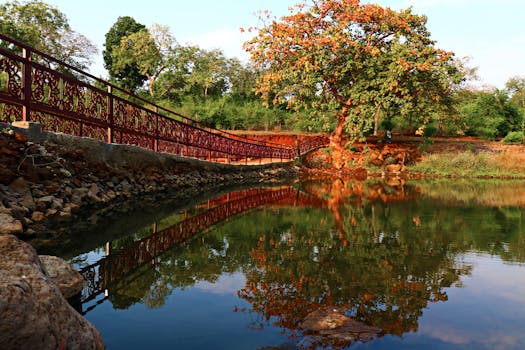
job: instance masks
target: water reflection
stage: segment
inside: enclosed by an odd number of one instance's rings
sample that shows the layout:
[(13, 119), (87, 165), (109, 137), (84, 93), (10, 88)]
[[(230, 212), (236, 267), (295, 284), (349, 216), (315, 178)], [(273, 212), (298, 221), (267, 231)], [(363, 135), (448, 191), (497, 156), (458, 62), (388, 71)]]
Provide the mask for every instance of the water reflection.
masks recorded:
[[(502, 199), (495, 200), (494, 192), (480, 191), (474, 195), (454, 190), (445, 194), (446, 187), (439, 184), (371, 183), (337, 180), (324, 182), (303, 183), (296, 187), (245, 190), (223, 195), (197, 205), (194, 210), (175, 214), (138, 240), (121, 239), (109, 243), (100, 260), (82, 269), (90, 283), (83, 296), (83, 313), (97, 312), (96, 306), (109, 300), (114, 309), (128, 309), (137, 304), (163, 309), (175, 291), (184, 291), (191, 287), (203, 290), (228, 283), (225, 292), (234, 289), (238, 299), (229, 312), (220, 316), (227, 319), (243, 315), (250, 329), (263, 334), (270, 329), (281, 329), (287, 348), (344, 348), (356, 343), (381, 344), (381, 341), (410, 334), (438, 336), (439, 329), (421, 328), (420, 322), (426, 311), (448, 303), (449, 297), (473, 275), (477, 261), (469, 252), (482, 252), (511, 263), (517, 263), (522, 277), (525, 252), (525, 234), (522, 228), (523, 208), (516, 206), (501, 206)], [(505, 297), (501, 292), (489, 300), (499, 306)], [(525, 305), (519, 294), (511, 293), (519, 304)], [(518, 336), (515, 349), (524, 344), (525, 339)], [(514, 334), (516, 325), (504, 325)], [(452, 309), (450, 318), (461, 319)], [(519, 314), (518, 321), (525, 322), (525, 314)], [(466, 330), (459, 328), (456, 333), (466, 334)], [(243, 336), (256, 338), (255, 332)], [(508, 278), (516, 280), (515, 271)], [(225, 276), (237, 276), (233, 281)]]
[[(185, 212), (183, 220), (169, 227), (157, 232), (157, 223), (153, 224), (153, 233), (117, 251), (112, 252), (114, 244), (106, 242), (106, 256), (96, 262), (81, 269), (82, 274), (88, 283), (82, 293), (81, 302), (88, 303), (102, 293), (108, 296), (110, 286), (117, 284), (143, 265), (149, 263), (154, 265), (157, 257), (175, 245), (182, 245), (190, 237), (217, 223), (243, 212), (259, 207), (271, 204), (285, 206), (323, 206), (323, 201), (306, 195), (291, 187), (281, 187), (283, 188), (259, 189), (249, 189), (222, 195), (195, 206), (196, 212), (205, 208), (205, 210), (191, 217)], [(92, 307), (85, 311), (91, 311)]]

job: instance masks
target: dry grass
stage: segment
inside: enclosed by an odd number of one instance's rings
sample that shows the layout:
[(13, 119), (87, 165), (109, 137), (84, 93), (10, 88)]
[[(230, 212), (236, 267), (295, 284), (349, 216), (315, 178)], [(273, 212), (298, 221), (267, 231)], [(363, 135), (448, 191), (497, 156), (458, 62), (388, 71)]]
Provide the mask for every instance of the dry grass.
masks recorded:
[(437, 139), (429, 149), (428, 148), (420, 161), (409, 170), (439, 176), (466, 177), (485, 177), (508, 178), (525, 178), (525, 145), (509, 145), (499, 142), (495, 142), (471, 138), (459, 138), (455, 139)]

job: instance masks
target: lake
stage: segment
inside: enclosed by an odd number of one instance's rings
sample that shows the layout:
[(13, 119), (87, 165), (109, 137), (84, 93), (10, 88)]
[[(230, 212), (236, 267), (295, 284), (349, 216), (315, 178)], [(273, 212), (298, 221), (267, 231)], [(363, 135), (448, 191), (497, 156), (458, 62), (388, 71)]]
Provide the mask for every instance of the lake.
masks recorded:
[[(337, 179), (297, 183), (289, 186), (248, 188), (227, 191), (183, 205), (127, 214), (108, 225), (96, 228), (98, 234), (91, 244), (63, 244), (55, 250), (80, 270), (89, 282), (74, 306), (99, 330), (108, 349), (422, 349), (525, 349), (525, 184), (511, 181), (446, 181), (408, 182), (393, 179), (361, 182)], [(90, 236), (76, 235), (88, 243)]]

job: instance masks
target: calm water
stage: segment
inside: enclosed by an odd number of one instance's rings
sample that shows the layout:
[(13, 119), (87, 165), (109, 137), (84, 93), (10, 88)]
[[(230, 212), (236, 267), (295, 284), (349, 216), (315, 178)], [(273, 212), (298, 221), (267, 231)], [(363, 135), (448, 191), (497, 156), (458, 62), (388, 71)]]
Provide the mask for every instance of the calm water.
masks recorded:
[[(290, 187), (261, 188), (231, 192), (193, 206), (178, 208), (133, 232), (110, 232), (111, 241), (79, 252), (77, 246), (61, 252), (91, 280), (78, 307), (100, 331), (108, 349), (297, 349), (310, 348), (399, 349), (525, 349), (525, 185), (519, 183), (489, 182), (379, 183), (335, 180), (330, 182), (304, 183)], [(307, 325), (320, 310), (343, 319), (341, 328), (319, 331)]]

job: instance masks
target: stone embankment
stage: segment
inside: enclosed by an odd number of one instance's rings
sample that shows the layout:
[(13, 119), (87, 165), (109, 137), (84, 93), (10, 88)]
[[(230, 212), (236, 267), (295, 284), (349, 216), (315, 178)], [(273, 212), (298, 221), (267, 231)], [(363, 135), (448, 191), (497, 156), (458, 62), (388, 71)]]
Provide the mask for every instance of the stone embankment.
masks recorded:
[(83, 279), (63, 261), (55, 257), (38, 256), (34, 248), (20, 239), (31, 239), (42, 236), (58, 236), (62, 230), (69, 230), (84, 216), (111, 215), (112, 211), (123, 212), (122, 207), (131, 206), (139, 200), (170, 197), (183, 199), (228, 185), (239, 185), (295, 177), (298, 172), (292, 163), (236, 166), (187, 159), (171, 155), (156, 153), (131, 146), (111, 145), (89, 139), (42, 132), (36, 125), (28, 125), (27, 130), (0, 125), (0, 316), (0, 349), (104, 349), (99, 332), (69, 305), (66, 298), (78, 293), (82, 287)]
[(165, 196), (188, 197), (220, 186), (268, 181), (296, 176), (297, 171), (291, 164), (239, 165), (218, 164), (157, 153), (131, 146), (109, 145), (94, 140), (57, 134), (4, 129), (0, 136), (0, 233), (20, 235), (27, 237), (53, 232), (62, 223), (74, 220), (85, 212), (112, 205), (124, 205), (127, 200), (150, 194)]

